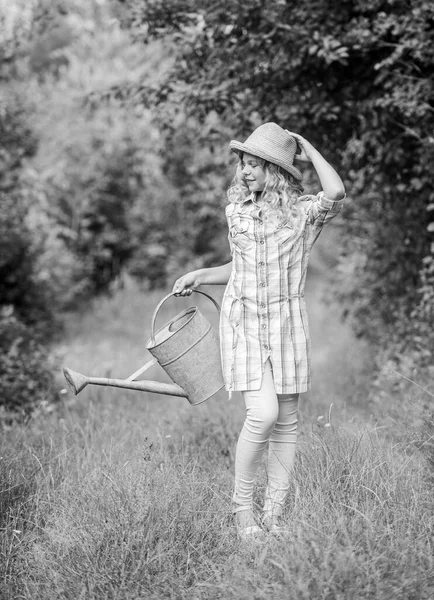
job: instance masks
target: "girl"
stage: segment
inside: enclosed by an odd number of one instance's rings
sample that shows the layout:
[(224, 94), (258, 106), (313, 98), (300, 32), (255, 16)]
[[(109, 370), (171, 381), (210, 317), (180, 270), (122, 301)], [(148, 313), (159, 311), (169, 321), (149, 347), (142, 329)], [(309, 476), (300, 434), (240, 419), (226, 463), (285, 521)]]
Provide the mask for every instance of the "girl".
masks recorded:
[[(301, 136), (283, 129), (275, 123), (265, 123), (256, 129), (245, 142), (231, 141), (230, 148), (240, 157), (235, 177), (228, 192), (229, 204), (226, 208), (232, 261), (222, 266), (195, 270), (184, 275), (175, 282), (172, 292), (182, 295), (189, 295), (202, 284), (227, 284), (222, 304), (220, 335), (223, 373), (227, 391), (241, 390), (246, 408), (246, 418), (237, 444), (235, 464), (234, 511), (239, 534), (244, 539), (252, 539), (264, 530), (256, 523), (253, 511), (253, 490), (256, 472), (268, 444), (268, 480), (261, 523), (266, 530), (277, 532), (294, 462), (297, 432), (297, 411), (299, 394), (310, 389), (310, 343), (304, 295), (304, 288), (310, 251), (324, 224), (336, 215), (341, 208), (345, 194), (343, 182), (334, 169), (310, 143)], [(294, 159), (312, 162), (321, 183), (322, 191), (316, 196), (302, 196), (302, 174), (294, 165)]]

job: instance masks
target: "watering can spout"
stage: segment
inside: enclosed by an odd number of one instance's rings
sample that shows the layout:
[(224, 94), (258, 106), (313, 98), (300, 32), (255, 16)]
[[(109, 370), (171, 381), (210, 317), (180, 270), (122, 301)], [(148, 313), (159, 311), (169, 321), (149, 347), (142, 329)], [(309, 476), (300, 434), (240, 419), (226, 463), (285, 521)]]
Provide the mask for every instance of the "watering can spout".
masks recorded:
[(65, 367), (63, 368), (63, 372), (69, 388), (76, 395), (85, 387), (86, 387), (89, 382), (87, 377), (77, 372)]
[(95, 385), (115, 387), (134, 390), (151, 392), (156, 393), (179, 397), (187, 397), (186, 393), (181, 386), (174, 383), (168, 383), (146, 380), (142, 380), (136, 381), (128, 379), (120, 379), (93, 377), (89, 377), (65, 367), (63, 372), (70, 390), (76, 395), (81, 391), (89, 384)]

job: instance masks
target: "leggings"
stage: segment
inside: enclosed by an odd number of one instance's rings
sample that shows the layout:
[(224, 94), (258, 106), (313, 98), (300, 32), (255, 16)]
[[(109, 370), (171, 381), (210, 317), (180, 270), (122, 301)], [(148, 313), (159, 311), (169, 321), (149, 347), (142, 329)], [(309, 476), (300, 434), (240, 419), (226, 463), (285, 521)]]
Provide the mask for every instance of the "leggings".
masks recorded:
[(271, 364), (269, 360), (265, 364), (261, 388), (256, 391), (246, 391), (242, 392), (246, 408), (246, 418), (237, 443), (235, 462), (234, 512), (253, 508), (253, 490), (256, 474), (268, 442), (268, 481), (263, 509), (265, 513), (280, 515), (288, 491), (295, 455), (297, 436), (297, 422), (298, 394), (276, 394)]

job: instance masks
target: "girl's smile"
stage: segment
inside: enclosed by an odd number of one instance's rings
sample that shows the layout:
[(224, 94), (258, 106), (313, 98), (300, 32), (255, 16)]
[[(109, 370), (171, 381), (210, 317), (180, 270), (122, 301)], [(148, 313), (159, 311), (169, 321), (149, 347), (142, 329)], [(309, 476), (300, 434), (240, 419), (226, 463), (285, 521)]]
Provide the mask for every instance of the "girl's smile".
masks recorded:
[(256, 192), (260, 192), (264, 189), (266, 174), (264, 170), (255, 156), (245, 153), (243, 156), (241, 163), (241, 170), (244, 180), (251, 191)]

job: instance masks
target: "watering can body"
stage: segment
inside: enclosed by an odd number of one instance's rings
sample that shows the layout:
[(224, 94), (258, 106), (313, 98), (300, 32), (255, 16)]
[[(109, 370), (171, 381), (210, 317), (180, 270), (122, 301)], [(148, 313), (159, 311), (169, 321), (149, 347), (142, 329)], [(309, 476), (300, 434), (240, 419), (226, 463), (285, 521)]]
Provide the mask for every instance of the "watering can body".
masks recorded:
[(180, 386), (191, 404), (198, 404), (206, 400), (222, 388), (224, 384), (222, 372), (219, 339), (213, 328), (196, 306), (183, 311), (158, 331), (147, 343), (147, 348), (175, 383)]
[[(154, 358), (126, 380), (85, 376), (65, 367), (64, 374), (70, 388), (76, 394), (89, 384), (118, 387), (185, 397), (193, 405), (202, 403), (224, 387), (221, 363), (220, 346), (217, 333), (197, 307), (191, 307), (178, 314), (165, 325), (155, 332), (156, 317), (163, 303), (174, 294), (170, 294), (161, 300), (153, 314), (151, 330), (151, 337), (145, 346)], [(137, 381), (136, 377), (143, 373), (157, 361), (172, 379), (173, 384), (142, 380)], [(195, 290), (209, 298), (220, 313), (220, 307), (209, 294)]]

